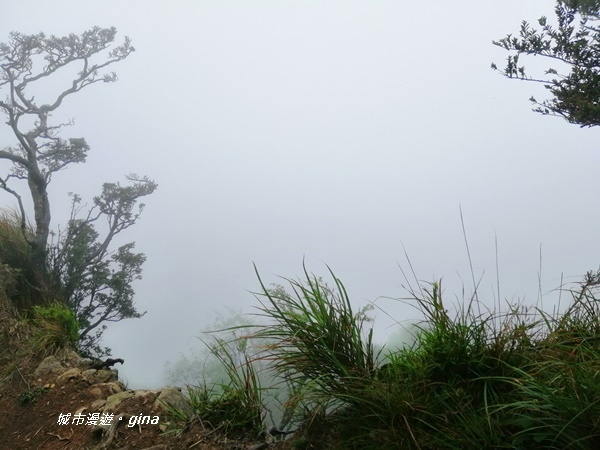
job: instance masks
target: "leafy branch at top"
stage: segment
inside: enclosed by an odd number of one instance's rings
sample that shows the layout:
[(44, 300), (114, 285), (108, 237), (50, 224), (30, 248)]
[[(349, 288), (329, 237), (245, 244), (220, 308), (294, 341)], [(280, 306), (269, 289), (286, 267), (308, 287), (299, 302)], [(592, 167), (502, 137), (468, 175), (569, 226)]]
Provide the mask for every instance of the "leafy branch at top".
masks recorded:
[[(562, 117), (570, 123), (578, 124), (582, 127), (600, 126), (600, 29), (593, 23), (598, 20), (598, 8), (587, 1), (585, 7), (574, 1), (559, 1), (555, 9), (557, 26), (551, 25), (546, 17), (541, 17), (538, 21), (539, 28), (534, 28), (527, 21), (522, 22), (518, 37), (509, 34), (505, 38), (492, 42), (497, 46), (514, 53), (507, 57), (506, 67), (499, 71), (508, 78), (542, 83), (551, 94), (552, 98), (538, 102), (533, 96), (529, 99), (534, 105), (534, 111), (542, 114)], [(542, 76), (531, 77), (519, 60), (522, 55), (540, 56), (555, 62), (554, 67), (548, 67)], [(495, 63), (491, 64), (492, 69), (499, 70)]]

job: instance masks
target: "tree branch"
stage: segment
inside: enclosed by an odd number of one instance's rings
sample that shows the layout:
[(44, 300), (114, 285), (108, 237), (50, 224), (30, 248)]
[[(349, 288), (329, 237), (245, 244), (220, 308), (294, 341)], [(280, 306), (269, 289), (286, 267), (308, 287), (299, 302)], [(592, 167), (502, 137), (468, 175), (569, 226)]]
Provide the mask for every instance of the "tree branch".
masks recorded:
[(19, 156), (4, 150), (0, 150), (0, 159), (6, 159), (12, 161), (12, 162), (20, 164), (26, 168), (29, 169), (29, 164), (27, 160), (22, 157)]

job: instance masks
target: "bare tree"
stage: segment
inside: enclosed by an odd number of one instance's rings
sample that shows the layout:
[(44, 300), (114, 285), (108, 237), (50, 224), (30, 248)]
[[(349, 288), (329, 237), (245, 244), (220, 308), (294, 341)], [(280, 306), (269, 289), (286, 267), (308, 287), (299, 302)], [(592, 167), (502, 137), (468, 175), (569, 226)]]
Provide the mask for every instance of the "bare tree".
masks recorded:
[[(7, 123), (17, 140), (18, 144), (0, 149), (0, 158), (12, 162), (9, 174), (0, 177), (0, 188), (16, 197), (22, 218), (21, 224), (25, 237), (26, 217), (21, 196), (8, 184), (11, 179), (26, 179), (33, 203), (35, 224), (35, 236), (28, 240), (32, 250), (33, 261), (41, 268), (45, 263), (51, 218), (50, 204), (47, 189), (53, 174), (71, 164), (85, 162), (89, 148), (84, 138), (63, 139), (58, 136), (62, 128), (70, 123), (50, 124), (51, 113), (59, 108), (66, 97), (98, 82), (113, 82), (117, 80), (115, 72), (104, 72), (107, 67), (128, 57), (134, 50), (129, 39), (125, 38), (123, 43), (110, 49), (116, 35), (116, 29), (95, 27), (79, 35), (71, 34), (64, 37), (46, 36), (42, 33), (27, 36), (17, 32), (10, 33), (8, 43), (0, 43), (0, 95), (4, 94), (4, 99), (0, 100), (0, 110), (7, 118)], [(45, 80), (68, 66), (78, 68), (79, 72), (58, 95), (43, 103), (34, 99), (33, 90)]]
[[(118, 79), (115, 73), (106, 71), (107, 67), (128, 57), (134, 50), (127, 36), (122, 44), (113, 46), (117, 29), (96, 27), (79, 35), (71, 34), (64, 37), (46, 36), (42, 33), (31, 35), (12, 32), (7, 43), (0, 43), (0, 110), (16, 139), (16, 145), (0, 148), (0, 158), (11, 163), (8, 173), (0, 178), (0, 188), (16, 198), (21, 218), (20, 225), (23, 235), (30, 247), (34, 287), (42, 294), (37, 302), (42, 303), (45, 281), (51, 280), (51, 295), (62, 300), (76, 315), (79, 325), (79, 349), (88, 353), (104, 354), (110, 350), (99, 347), (101, 336), (106, 327), (105, 323), (141, 317), (134, 305), (132, 283), (141, 277), (141, 267), (146, 259), (144, 253), (133, 253), (134, 243), (124, 244), (113, 252), (108, 248), (117, 234), (135, 224), (145, 206), (137, 200), (153, 193), (157, 186), (151, 179), (131, 174), (127, 176), (128, 184), (105, 183), (86, 215), (82, 217), (81, 197), (72, 193), (72, 213), (66, 228), (49, 244), (51, 213), (47, 189), (53, 174), (72, 164), (85, 162), (90, 147), (83, 138), (64, 139), (59, 136), (64, 127), (72, 123), (51, 123), (50, 118), (68, 96), (98, 82), (113, 82)], [(30, 232), (22, 197), (10, 184), (16, 180), (26, 180), (33, 204), (35, 232)], [(48, 93), (46, 79), (60, 79), (59, 73), (72, 75), (54, 97)], [(105, 220), (104, 237), (96, 229), (99, 219)], [(46, 100), (37, 100), (35, 94)]]

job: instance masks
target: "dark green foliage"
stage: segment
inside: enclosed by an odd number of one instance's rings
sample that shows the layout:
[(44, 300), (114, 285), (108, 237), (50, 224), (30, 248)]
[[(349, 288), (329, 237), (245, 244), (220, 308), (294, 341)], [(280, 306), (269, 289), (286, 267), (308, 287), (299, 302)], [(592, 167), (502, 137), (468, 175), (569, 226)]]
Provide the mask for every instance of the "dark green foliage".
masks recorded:
[(23, 392), (19, 397), (19, 402), (21, 405), (25, 405), (29, 404), (34, 403), (48, 390), (43, 387), (36, 387)]
[(600, 9), (600, 0), (560, 0), (560, 2), (568, 7), (573, 9), (582, 14), (587, 16), (598, 17)]
[[(92, 353), (98, 356), (108, 353), (110, 349), (102, 349), (98, 343), (106, 327), (105, 323), (131, 318), (140, 318), (145, 314), (137, 311), (133, 302), (134, 292), (131, 283), (141, 278), (142, 266), (146, 259), (145, 254), (133, 252), (134, 242), (120, 246), (114, 253), (109, 253), (109, 244), (115, 235), (134, 224), (142, 212), (144, 205), (140, 204), (136, 212), (134, 208), (140, 197), (151, 194), (158, 186), (151, 180), (130, 175), (131, 185), (123, 186), (117, 183), (105, 183), (102, 194), (94, 199), (95, 206), (89, 211), (85, 219), (79, 219), (77, 215), (81, 199), (76, 195), (72, 195), (72, 214), (66, 231), (52, 249), (50, 256), (51, 269), (60, 282), (62, 289), (61, 294), (69, 308), (76, 313), (81, 327), (79, 348), (85, 353)], [(109, 231), (103, 239), (99, 239), (99, 234), (95, 228), (95, 223), (101, 217), (109, 222)]]
[[(590, 127), (600, 125), (600, 29), (594, 24), (598, 19), (598, 1), (558, 1), (555, 11), (557, 20), (557, 26), (551, 25), (545, 16), (538, 20), (539, 28), (533, 27), (523, 20), (518, 38), (510, 34), (493, 44), (514, 53), (508, 56), (506, 66), (502, 72), (506, 77), (542, 83), (552, 97), (539, 103), (532, 95), (531, 100), (535, 106), (534, 111), (547, 115), (561, 116), (571, 123), (578, 124), (582, 127)], [(553, 66), (547, 68), (543, 76), (530, 77), (519, 60), (522, 55), (542, 56), (550, 60)], [(493, 70), (498, 68), (492, 63)]]

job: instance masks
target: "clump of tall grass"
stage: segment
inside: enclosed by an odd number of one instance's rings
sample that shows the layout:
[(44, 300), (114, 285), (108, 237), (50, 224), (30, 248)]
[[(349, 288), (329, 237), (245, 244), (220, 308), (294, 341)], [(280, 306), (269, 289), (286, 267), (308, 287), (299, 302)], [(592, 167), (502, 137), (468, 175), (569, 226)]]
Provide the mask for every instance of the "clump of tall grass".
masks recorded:
[(334, 289), (305, 270), (306, 279), (302, 282), (287, 279), (293, 293), (289, 294), (283, 289), (274, 290), (266, 288), (257, 272), (266, 302), (262, 303), (259, 314), (269, 319), (273, 325), (263, 327), (257, 332), (256, 337), (268, 340), (268, 358), (272, 359), (275, 371), (298, 387), (310, 384), (310, 392), (318, 397), (337, 400), (342, 403), (352, 401), (352, 393), (356, 388), (356, 383), (361, 384), (374, 373), (377, 358), (372, 341), (372, 329), (366, 330), (365, 325), (368, 320), (364, 310), (354, 312), (345, 288), (340, 280), (330, 271), (335, 285)]
[[(383, 365), (378, 365), (372, 342), (372, 332), (365, 329), (365, 314), (354, 312), (343, 284), (330, 270), (336, 288), (329, 287), (305, 269), (306, 278), (301, 281), (288, 280), (292, 293), (266, 288), (259, 276), (262, 290), (261, 314), (271, 322), (256, 334), (270, 341), (263, 358), (271, 360), (274, 371), (293, 386), (291, 402), (304, 415), (304, 445), (344, 449), (411, 448), (600, 448), (600, 311), (598, 293), (600, 273), (589, 273), (583, 283), (574, 291), (571, 306), (562, 314), (549, 315), (539, 310), (512, 304), (505, 313), (486, 309), (475, 295), (451, 314), (444, 303), (440, 283), (421, 284), (416, 291), (410, 290), (410, 300), (423, 314), (412, 346), (387, 353)], [(321, 430), (321, 435), (310, 432), (316, 427)]]
[(34, 353), (46, 356), (55, 353), (64, 348), (75, 348), (79, 338), (79, 324), (74, 313), (64, 304), (58, 302), (54, 302), (43, 306), (34, 306), (30, 315), (32, 324), (34, 325), (34, 332), (31, 344)]
[(23, 233), (20, 214), (14, 210), (0, 209), (0, 255), (4, 263), (14, 266), (26, 266), (29, 262), (29, 245), (26, 238), (33, 239), (33, 230), (31, 224), (26, 224), (25, 229)]
[(16, 274), (15, 280), (17, 289), (13, 291), (19, 295), (11, 295), (14, 304), (17, 308), (22, 309), (32, 306), (36, 302), (31, 298), (35, 296), (35, 290), (33, 284), (34, 275), (35, 276), (30, 253), (30, 246), (26, 238), (33, 238), (33, 231), (31, 225), (27, 224), (24, 233), (21, 227), (21, 219), (19, 213), (14, 210), (0, 209), (0, 262), (12, 268)]
[(351, 406), (362, 407), (362, 399), (357, 394), (368, 388), (376, 368), (378, 355), (374, 348), (372, 330), (366, 326), (369, 321), (365, 310), (354, 311), (344, 286), (330, 269), (334, 284), (333, 288), (304, 269), (305, 279), (301, 281), (286, 279), (291, 289), (289, 293), (282, 288), (270, 289), (265, 286), (257, 272), (264, 300), (259, 308), (259, 315), (267, 319), (270, 324), (259, 329), (255, 336), (268, 342), (261, 358), (269, 360), (276, 375), (286, 383), (292, 394), (285, 406), (296, 409), (304, 420), (305, 425), (310, 424), (310, 429), (305, 431), (316, 435), (315, 439), (324, 439), (323, 432), (329, 429), (330, 416)]
[(188, 407), (184, 409), (169, 408), (170, 413), (178, 420), (187, 422), (198, 420), (231, 436), (256, 436), (263, 429), (263, 418), (265, 410), (262, 397), (262, 389), (254, 365), (245, 351), (238, 346), (243, 345), (243, 339), (237, 339), (235, 343), (238, 349), (232, 349), (229, 342), (219, 338), (215, 338), (215, 344), (206, 346), (221, 364), (225, 370), (226, 380), (210, 385), (204, 382), (194, 386), (187, 385), (187, 395)]
[(16, 288), (10, 296), (13, 305), (21, 311), (28, 310), (35, 305), (39, 305), (51, 301), (57, 297), (59, 289), (49, 273), (39, 273), (45, 270), (36, 266), (33, 262), (30, 242), (32, 242), (35, 234), (33, 226), (27, 221), (23, 222), (20, 213), (13, 209), (0, 209), (0, 263), (5, 264), (15, 271)]
[(509, 422), (515, 429), (514, 442), (519, 445), (536, 445), (548, 448), (573, 448), (584, 449), (600, 447), (600, 298), (600, 271), (587, 273), (577, 288), (569, 291), (572, 297), (571, 303), (564, 313), (551, 315), (542, 314), (545, 335), (534, 343), (534, 348), (529, 354), (529, 364), (520, 370), (520, 376), (512, 382), (515, 396), (512, 403), (496, 405), (497, 409), (510, 416)]

